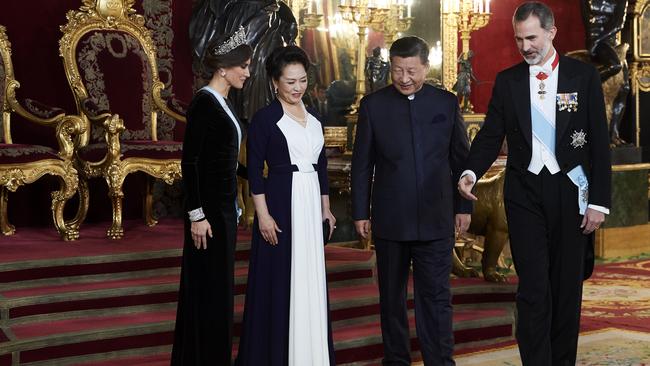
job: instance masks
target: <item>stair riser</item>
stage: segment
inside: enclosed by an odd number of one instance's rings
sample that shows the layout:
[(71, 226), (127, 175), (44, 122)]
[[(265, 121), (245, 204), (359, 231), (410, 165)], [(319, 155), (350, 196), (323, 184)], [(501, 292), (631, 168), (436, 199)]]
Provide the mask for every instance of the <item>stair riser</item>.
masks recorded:
[[(61, 358), (95, 354), (129, 349), (171, 345), (173, 341), (173, 331), (163, 332), (88, 341), (76, 343), (71, 343), (28, 350), (18, 352), (21, 364)], [(381, 342), (381, 337), (373, 336), (366, 339), (355, 340), (356, 347), (340, 349), (341, 345), (335, 344), (337, 365), (381, 358), (383, 354), (383, 346)], [(512, 325), (498, 325), (477, 329), (470, 329), (458, 330), (454, 332), (454, 337), (457, 344), (481, 341), (506, 337), (512, 337)], [(412, 330), (411, 347), (415, 354), (419, 349), (418, 340)], [(0, 366), (4, 366), (3, 361), (10, 365), (10, 355), (1, 355), (0, 360)]]
[(0, 272), (0, 283), (4, 283), (62, 277), (103, 274), (122, 272), (138, 271), (174, 267), (179, 267), (181, 264), (181, 257), (165, 257), (163, 258), (158, 258), (130, 261), (124, 261), (101, 263), (40, 267)]

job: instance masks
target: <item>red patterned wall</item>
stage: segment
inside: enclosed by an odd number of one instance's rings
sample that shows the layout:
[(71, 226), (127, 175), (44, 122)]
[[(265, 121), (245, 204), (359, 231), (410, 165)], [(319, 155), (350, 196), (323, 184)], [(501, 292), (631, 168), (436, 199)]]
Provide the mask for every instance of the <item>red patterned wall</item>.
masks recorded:
[[(489, 24), (485, 27), (473, 33), (470, 42), (470, 48), (475, 52), (473, 67), (476, 77), (480, 81), (472, 86), (472, 95), (471, 99), (477, 113), (486, 113), (487, 107), (496, 75), (499, 71), (522, 61), (515, 44), (512, 25), (512, 16), (515, 10), (524, 1), (508, 0), (492, 0), (491, 5), (493, 14)], [(548, 0), (544, 1), (554, 10), (558, 31), (554, 44), (559, 53), (563, 53), (577, 49), (585, 49), (585, 33), (581, 18), (580, 0)]]

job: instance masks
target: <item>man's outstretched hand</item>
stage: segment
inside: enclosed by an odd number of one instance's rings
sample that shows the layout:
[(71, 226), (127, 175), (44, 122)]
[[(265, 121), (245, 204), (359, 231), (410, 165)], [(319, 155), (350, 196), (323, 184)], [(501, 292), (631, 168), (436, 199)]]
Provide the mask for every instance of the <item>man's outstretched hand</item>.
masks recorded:
[(475, 184), (474, 180), (470, 174), (466, 174), (459, 180), (458, 185), (458, 190), (462, 197), (468, 200), (477, 201), (478, 199), (471, 191)]

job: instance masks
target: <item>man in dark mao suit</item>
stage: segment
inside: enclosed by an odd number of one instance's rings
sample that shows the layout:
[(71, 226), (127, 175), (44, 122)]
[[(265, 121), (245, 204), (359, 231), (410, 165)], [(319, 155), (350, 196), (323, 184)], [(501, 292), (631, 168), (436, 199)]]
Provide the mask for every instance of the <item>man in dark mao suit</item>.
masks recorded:
[(593, 66), (559, 55), (552, 44), (557, 31), (551, 9), (539, 2), (527, 2), (518, 7), (513, 17), (515, 39), (519, 50), (525, 61), (503, 71), (497, 75), (484, 125), (475, 138), (458, 188), (466, 198), (476, 199), (470, 191), (476, 180), (484, 174), (496, 157), (506, 136), (509, 150), (504, 187), (504, 199), (509, 228), (511, 250), (519, 281), (517, 296), (517, 340), (523, 365), (563, 366), (575, 365), (583, 281), (590, 276), (593, 269), (593, 232), (602, 223), (610, 205), (611, 170), (608, 133), (602, 89), (599, 74)]
[(469, 147), (465, 126), (459, 108), (457, 99), (452, 93), (424, 84), (428, 68), (428, 45), (421, 38), (405, 37), (394, 42), (390, 50), (392, 84), (364, 97), (361, 101), (352, 162), (352, 185), (353, 217), (357, 231), (364, 238), (368, 237), (372, 220), (372, 232), (377, 258), (382, 330), (384, 349), (383, 365), (410, 365), (410, 345), (406, 302), (409, 271), (412, 264), (415, 293), (416, 328), (425, 366), (454, 365), (451, 298), (449, 284), (455, 228), (464, 232), (470, 223), (471, 202), (461, 198), (454, 186), (459, 178)]

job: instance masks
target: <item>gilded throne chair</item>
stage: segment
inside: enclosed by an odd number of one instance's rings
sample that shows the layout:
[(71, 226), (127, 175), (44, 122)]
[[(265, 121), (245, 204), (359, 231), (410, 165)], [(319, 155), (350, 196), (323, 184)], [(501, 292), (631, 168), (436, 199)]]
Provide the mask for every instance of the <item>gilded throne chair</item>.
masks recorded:
[(156, 49), (149, 30), (144, 26), (144, 18), (133, 10), (134, 0), (84, 0), (79, 10), (67, 12), (67, 23), (61, 27), (63, 34), (59, 46), (69, 84), (74, 94), (78, 110), (88, 128), (75, 148), (75, 162), (80, 174), (79, 188), (80, 206), (74, 223), (84, 222), (89, 203), (88, 179), (98, 177), (105, 178), (112, 206), (112, 223), (106, 234), (113, 240), (123, 237), (122, 217), (123, 183), (128, 174), (143, 171), (147, 176), (147, 185), (143, 202), (145, 222), (149, 227), (157, 224), (152, 207), (154, 178), (161, 179), (169, 185), (181, 178), (180, 162), (182, 151), (182, 142), (173, 141), (173, 132), (176, 121), (185, 122), (184, 112), (185, 105), (172, 98), (165, 101), (161, 96), (166, 86), (159, 78), (156, 61)]
[[(76, 240), (79, 235), (78, 228), (73, 224), (65, 222), (63, 214), (66, 202), (77, 192), (78, 182), (77, 172), (73, 165), (73, 141), (84, 129), (84, 124), (79, 116), (65, 114), (63, 110), (47, 106), (30, 99), (18, 99), (16, 93), (21, 84), (15, 79), (11, 58), (11, 46), (4, 26), (0, 26), (0, 105), (2, 109), (2, 118), (0, 122), (0, 229), (5, 236), (15, 234), (15, 227), (9, 223), (7, 212), (9, 192), (14, 192), (23, 185), (32, 183), (48, 174), (58, 178), (60, 189), (52, 193), (52, 204), (51, 208), (55, 227), (64, 240)], [(26, 143), (13, 143), (11, 131), (11, 117), (16, 114), (23, 118), (15, 123), (26, 121), (54, 129), (59, 148), (58, 150), (45, 146)]]

